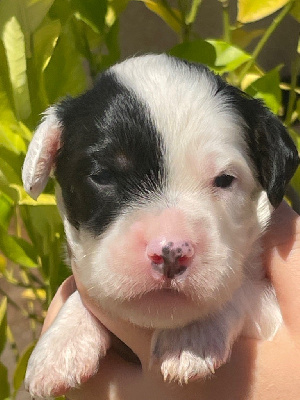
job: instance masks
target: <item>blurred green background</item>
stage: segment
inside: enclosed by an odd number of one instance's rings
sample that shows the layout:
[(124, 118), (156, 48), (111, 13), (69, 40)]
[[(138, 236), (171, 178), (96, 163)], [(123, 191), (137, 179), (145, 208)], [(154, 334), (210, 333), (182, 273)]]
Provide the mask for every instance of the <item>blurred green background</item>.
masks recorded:
[[(270, 109), (282, 119), (299, 148), (300, 143), (299, 128), (300, 102), (299, 97), (300, 47), (298, 39), (300, 16), (300, 1), (292, 0), (46, 0), (0, 0), (0, 298), (0, 399), (29, 399), (22, 385), (27, 361), (41, 328), (45, 312), (58, 286), (71, 273), (64, 261), (64, 236), (54, 197), (54, 183), (52, 179), (36, 203), (22, 189), (21, 168), (32, 133), (46, 108), (66, 95), (76, 95), (90, 87), (98, 73), (127, 56), (149, 52), (165, 52), (193, 61), (204, 63), (227, 80), (253, 96), (262, 99)], [(298, 171), (288, 190), (288, 199), (299, 211), (300, 176)]]

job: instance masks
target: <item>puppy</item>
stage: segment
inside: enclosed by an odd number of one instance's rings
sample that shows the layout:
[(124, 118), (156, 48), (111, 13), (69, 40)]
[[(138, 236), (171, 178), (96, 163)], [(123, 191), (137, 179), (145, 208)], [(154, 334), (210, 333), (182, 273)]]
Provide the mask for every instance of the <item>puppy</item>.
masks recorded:
[[(152, 343), (152, 361), (159, 364), (165, 380), (187, 383), (191, 379), (206, 378), (229, 359), (233, 343), (240, 334), (271, 340), (282, 321), (274, 290), (266, 279), (260, 258), (261, 253), (260, 238), (268, 225), (272, 211), (282, 201), (286, 185), (299, 164), (298, 153), (286, 130), (276, 117), (258, 101), (229, 85), (202, 65), (193, 64), (165, 55), (147, 55), (130, 59), (112, 67), (101, 75), (93, 88), (77, 98), (68, 98), (48, 109), (31, 142), (23, 169), (24, 188), (35, 199), (45, 187), (52, 167), (58, 183), (57, 198), (64, 225), (73, 268), (92, 299), (113, 316), (120, 317), (138, 326), (154, 328)], [(41, 337), (29, 361), (25, 382), (32, 396), (43, 398), (60, 394), (79, 385), (95, 373), (110, 344), (110, 333), (82, 304), (79, 293), (75, 292), (66, 302), (50, 329)]]

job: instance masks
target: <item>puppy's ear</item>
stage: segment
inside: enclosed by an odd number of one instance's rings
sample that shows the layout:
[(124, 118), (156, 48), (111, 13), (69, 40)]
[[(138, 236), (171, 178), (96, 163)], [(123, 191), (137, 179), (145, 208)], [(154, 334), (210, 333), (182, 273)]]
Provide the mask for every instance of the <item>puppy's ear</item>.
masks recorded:
[(257, 116), (256, 124), (250, 133), (251, 137), (249, 143), (253, 159), (257, 167), (260, 183), (267, 193), (270, 202), (275, 208), (280, 204), (284, 196), (286, 186), (294, 174), (299, 164), (299, 157), (297, 149), (287, 131), (281, 122), (268, 110), (261, 106), (263, 113)]
[(267, 194), (270, 202), (273, 207), (278, 207), (284, 196), (286, 186), (294, 174), (299, 164), (299, 157), (297, 149), (286, 129), (277, 117), (258, 100), (252, 98), (235, 88), (230, 88), (230, 97), (244, 119), (246, 123), (246, 139), (248, 143), (250, 156), (256, 168), (258, 180)]
[(52, 167), (54, 163), (56, 154), (60, 146), (60, 139), (62, 127), (57, 117), (55, 107), (50, 107), (45, 113), (42, 121), (36, 130), (32, 140), (29, 146), (27, 154), (23, 165), (22, 174), (23, 184), (26, 191), (29, 195), (35, 199), (37, 198), (46, 186)]

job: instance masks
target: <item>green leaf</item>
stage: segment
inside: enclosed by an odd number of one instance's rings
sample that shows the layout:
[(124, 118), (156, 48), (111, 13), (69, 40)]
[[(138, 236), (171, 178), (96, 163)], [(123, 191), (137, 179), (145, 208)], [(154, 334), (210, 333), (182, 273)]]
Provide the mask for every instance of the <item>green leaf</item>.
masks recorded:
[(281, 90), (279, 86), (280, 82), (280, 76), (279, 72), (282, 66), (278, 66), (260, 78), (256, 80), (249, 86), (244, 90), (253, 97), (263, 100), (267, 107), (271, 109), (273, 113), (277, 114), (281, 106)]
[(10, 221), (14, 211), (14, 203), (11, 198), (6, 195), (2, 192), (0, 192), (0, 226), (5, 229), (8, 229)]
[(24, 158), (24, 154), (17, 154), (10, 150), (0, 145), (0, 159), (1, 163), (0, 165), (0, 169), (6, 178), (9, 183), (12, 184), (22, 185), (21, 174), (21, 169), (23, 164)]
[(15, 263), (26, 267), (33, 268), (38, 266), (36, 249), (28, 242), (21, 238), (12, 235), (8, 235), (7, 231), (0, 227), (0, 248), (4, 255), (8, 258)]
[(30, 238), (33, 244), (41, 258), (41, 264), (43, 273), (50, 285), (51, 293), (50, 298), (54, 294), (58, 287), (65, 278), (71, 274), (70, 270), (63, 261), (64, 255), (63, 250), (64, 232), (62, 222), (56, 206), (24, 206), (20, 206), (21, 216)]
[(34, 60), (37, 73), (40, 74), (44, 71), (49, 63), (51, 58), (59, 36), (61, 31), (61, 24), (59, 20), (51, 20), (47, 19), (33, 35), (34, 51)]
[(181, 17), (179, 10), (169, 7), (166, 2), (161, 0), (141, 0), (145, 5), (145, 6), (156, 14), (163, 19), (166, 24), (174, 31), (177, 33), (180, 33), (182, 28)]
[(119, 60), (121, 56), (121, 51), (119, 43), (119, 20), (116, 20), (116, 21), (110, 28), (105, 38), (106, 46), (109, 54), (105, 54), (101, 56), (100, 69), (101, 70), (107, 69), (108, 68), (112, 65), (119, 61)]
[(107, 11), (107, 0), (101, 0), (99, 3), (99, 0), (84, 0), (86, 1), (78, 0), (71, 0), (71, 4), (74, 10), (78, 13), (80, 18), (86, 23), (96, 32), (99, 34), (103, 32), (105, 20), (105, 16)]
[(15, 391), (17, 391), (20, 387), (25, 377), (26, 370), (29, 358), (34, 348), (35, 344), (30, 344), (27, 348), (22, 355), (18, 361), (14, 374), (13, 381), (13, 386)]
[(24, 9), (23, 14), (26, 18), (26, 23), (23, 17), (23, 29), (29, 32), (29, 33), (33, 33), (38, 27), (41, 23), (55, 0), (23, 0), (24, 4)]
[(243, 64), (251, 58), (249, 54), (235, 46), (231, 45), (226, 42), (218, 40), (207, 40), (214, 48), (216, 53), (215, 69), (221, 73), (234, 71), (237, 68)]
[(4, 297), (0, 305), (0, 355), (4, 349), (6, 343), (7, 335), (6, 337), (7, 323), (7, 299), (8, 298)]
[(243, 23), (247, 23), (256, 21), (261, 19), (267, 16), (272, 14), (287, 4), (291, 0), (269, 0), (265, 1), (259, 0), (238, 0), (238, 11), (237, 20)]
[(44, 78), (47, 95), (50, 103), (54, 103), (59, 99), (67, 95), (77, 95), (87, 89), (88, 85), (88, 81), (82, 58), (79, 52), (75, 46), (75, 38), (72, 30), (72, 26), (69, 21), (64, 27), (58, 40), (52, 56), (49, 63), (44, 72)]
[(300, 21), (300, 3), (299, 1), (295, 1), (295, 2), (292, 9), (290, 13), (299, 23)]
[(6, 367), (0, 362), (0, 389), (1, 387), (0, 394), (0, 400), (9, 400), (10, 392), (10, 387), (8, 379), (8, 372)]
[(13, 93), (14, 103), (18, 118), (23, 119), (28, 118), (31, 112), (30, 100), (26, 70), (26, 62), (25, 39), (20, 25), (16, 17), (12, 16), (4, 25), (1, 37), (3, 41), (6, 53), (10, 77)]
[(55, 195), (51, 194), (43, 193), (39, 196), (37, 200), (32, 199), (25, 191), (23, 187), (23, 186), (13, 184), (9, 185), (16, 190), (18, 194), (18, 205), (29, 205), (33, 206), (48, 205), (56, 205), (56, 202)]
[(265, 31), (264, 29), (256, 29), (249, 31), (247, 31), (241, 28), (237, 28), (239, 29), (234, 29), (231, 34), (232, 43), (238, 47), (243, 49), (247, 47), (253, 40), (263, 35)]
[(180, 44), (172, 48), (169, 52), (170, 55), (185, 59), (192, 62), (198, 62), (203, 63), (211, 67), (215, 65), (216, 56), (216, 52), (214, 48), (211, 44), (206, 41), (201, 39), (197, 39), (197, 40)]
[[(23, 139), (27, 140), (27, 141), (31, 139), (32, 135), (28, 128), (23, 124), (17, 120), (15, 115), (12, 110), (10, 102), (8, 98), (7, 89), (4, 84), (4, 76), (2, 79), (0, 76), (0, 143), (9, 149), (16, 153), (25, 152), (27, 146), (26, 145)], [(5, 79), (9, 80), (8, 75)]]

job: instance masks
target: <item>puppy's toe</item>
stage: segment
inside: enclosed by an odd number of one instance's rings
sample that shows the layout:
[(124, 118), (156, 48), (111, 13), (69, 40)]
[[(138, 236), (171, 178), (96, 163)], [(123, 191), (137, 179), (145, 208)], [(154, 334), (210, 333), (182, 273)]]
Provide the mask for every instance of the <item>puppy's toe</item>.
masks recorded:
[(181, 384), (186, 384), (191, 381), (207, 378), (214, 374), (216, 369), (220, 367), (227, 360), (220, 360), (214, 359), (210, 357), (205, 358), (193, 353), (189, 351), (183, 351), (179, 354), (170, 356), (166, 356), (165, 360), (161, 364), (161, 371), (163, 375), (165, 381), (173, 381), (177, 382)]

